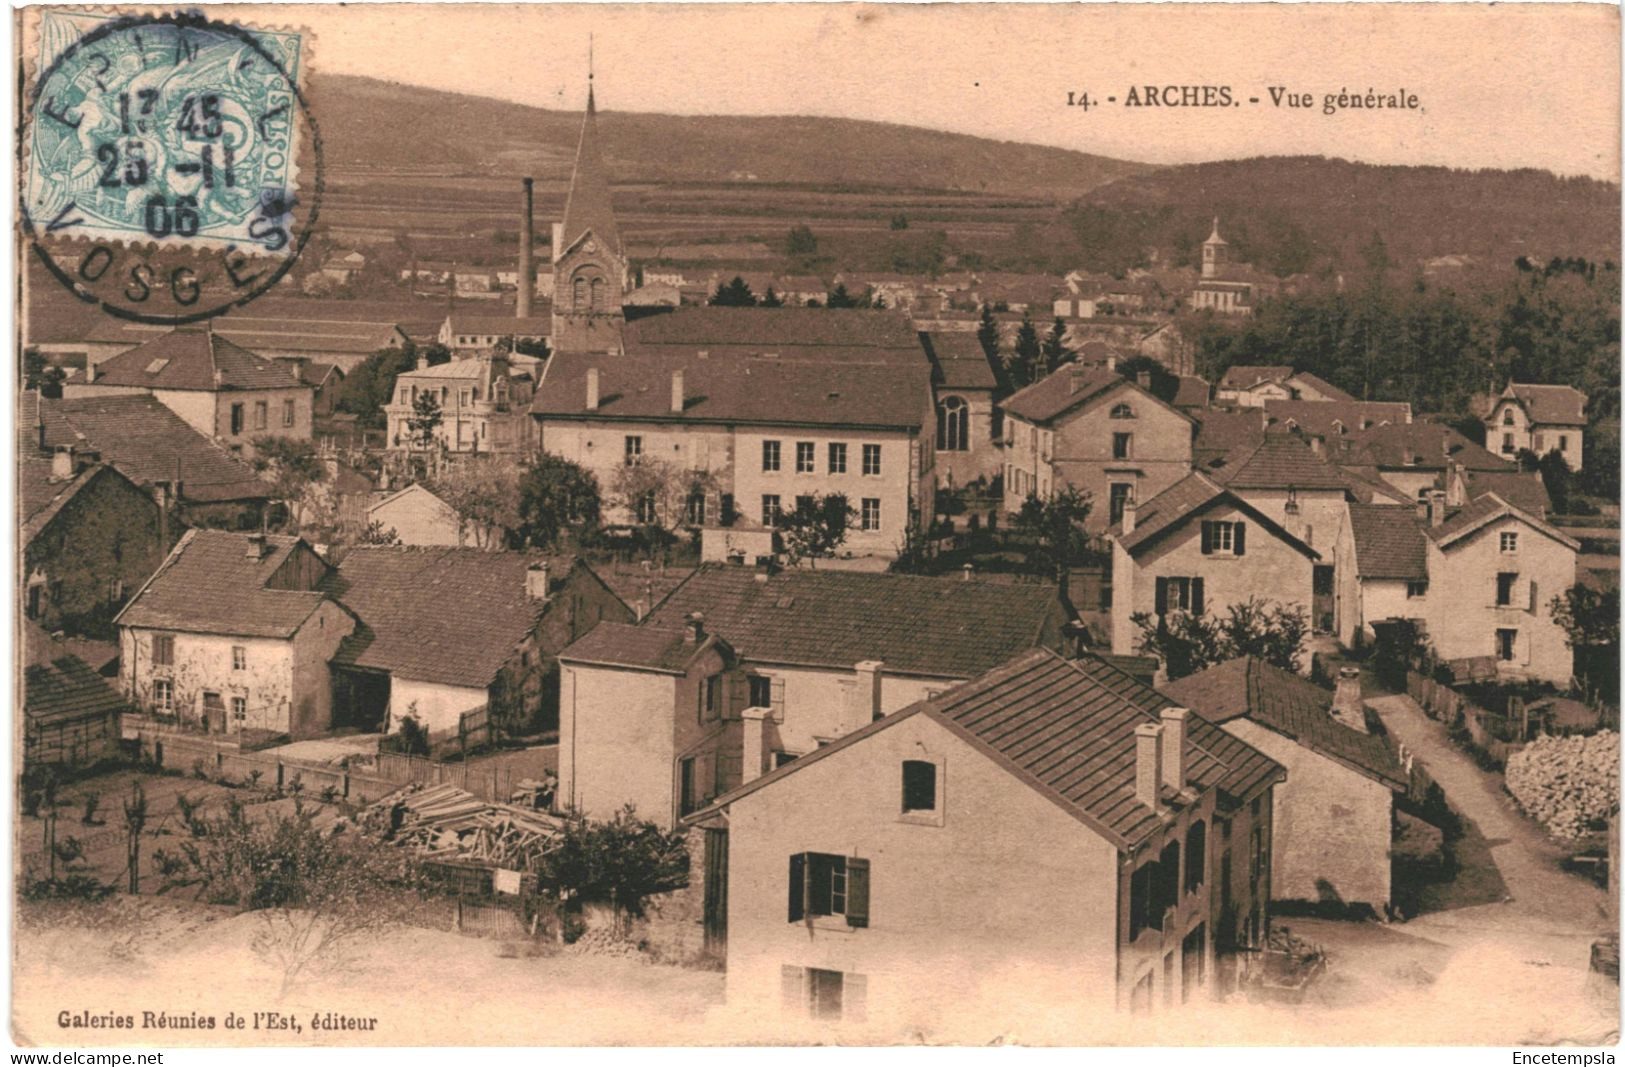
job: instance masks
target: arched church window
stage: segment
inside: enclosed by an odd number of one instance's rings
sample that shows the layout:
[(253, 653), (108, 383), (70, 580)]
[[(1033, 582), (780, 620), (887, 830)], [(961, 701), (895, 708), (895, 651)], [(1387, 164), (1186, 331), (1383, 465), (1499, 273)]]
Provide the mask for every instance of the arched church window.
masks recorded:
[(576, 310), (585, 310), (587, 306), (587, 280), (583, 277), (576, 277), (573, 284), (573, 292), (572, 307)]
[(595, 277), (591, 281), (591, 306), (594, 311), (604, 310), (604, 293), (605, 287), (603, 279)]
[(939, 451), (966, 451), (969, 447), (968, 405), (964, 399), (957, 396), (948, 396), (939, 400), (937, 407), (937, 447)]

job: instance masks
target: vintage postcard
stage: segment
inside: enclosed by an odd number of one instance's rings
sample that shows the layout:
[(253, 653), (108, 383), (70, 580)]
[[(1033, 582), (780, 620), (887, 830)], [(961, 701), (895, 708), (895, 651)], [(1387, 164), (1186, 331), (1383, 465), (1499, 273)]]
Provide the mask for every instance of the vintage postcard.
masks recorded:
[(832, 1044), (1612, 1046), (1619, 1033), (1620, 9), (1602, 4), (495, 4), (33, 6), (13, 11), (17, 126), (11, 1040), (27, 1048)]

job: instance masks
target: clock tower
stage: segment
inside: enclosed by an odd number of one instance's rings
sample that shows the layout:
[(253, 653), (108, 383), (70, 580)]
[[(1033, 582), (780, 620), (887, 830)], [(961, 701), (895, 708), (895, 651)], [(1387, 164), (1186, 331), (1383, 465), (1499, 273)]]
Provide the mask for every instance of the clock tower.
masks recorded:
[(625, 252), (612, 209), (609, 184), (599, 148), (592, 77), (589, 72), (589, 93), (563, 222), (554, 225), (552, 249), (554, 276), (551, 346), (556, 351), (621, 352), (624, 321), (622, 302), (627, 287), (628, 271)]

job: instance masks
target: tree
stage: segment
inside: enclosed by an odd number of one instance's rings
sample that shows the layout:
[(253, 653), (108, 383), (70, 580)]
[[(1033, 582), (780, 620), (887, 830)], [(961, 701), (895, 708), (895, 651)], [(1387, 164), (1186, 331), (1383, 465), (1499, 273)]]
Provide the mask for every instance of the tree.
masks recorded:
[(432, 392), (424, 391), (416, 396), (413, 401), (413, 414), (407, 418), (408, 443), (413, 448), (419, 450), (429, 450), (436, 442), (436, 431), (443, 421), (442, 410), (439, 402)]
[(983, 303), (981, 307), (977, 335), (978, 340), (986, 356), (991, 360), (998, 360), (1000, 337), (999, 327), (989, 304)]
[(1554, 623), (1564, 630), (1569, 647), (1577, 649), (1586, 647), (1617, 646), (1619, 642), (1620, 618), (1620, 597), (1617, 588), (1601, 592), (1584, 585), (1575, 585), (1552, 599), (1548, 605)]
[(1140, 635), (1137, 645), (1140, 652), (1158, 657), (1172, 680), (1239, 657), (1251, 655), (1283, 670), (1297, 672), (1301, 664), (1301, 652), (1308, 629), (1308, 618), (1300, 605), (1287, 606), (1268, 600), (1250, 597), (1245, 603), (1229, 605), (1226, 616), (1220, 619), (1205, 611), (1173, 611), (1155, 616), (1141, 611), (1130, 616)]
[(770, 284), (761, 299), (760, 305), (765, 308), (778, 308), (784, 306), (782, 298), (776, 292)]
[(37, 348), (31, 346), (24, 349), (22, 365), (24, 378), (23, 384), (25, 389), (38, 390), (42, 397), (56, 399), (62, 397), (62, 386), (67, 374), (61, 367), (50, 364), (46, 358)]
[(844, 283), (838, 283), (828, 294), (825, 304), (826, 308), (837, 309), (850, 309), (858, 306), (858, 300), (851, 296)]
[(1014, 349), (1006, 355), (1005, 366), (1013, 386), (1018, 389), (1034, 382), (1043, 376), (1040, 368), (1041, 346), (1037, 332), (1029, 314), (1024, 313), (1017, 335)]
[(799, 225), (791, 228), (788, 235), (787, 244), (787, 252), (790, 256), (805, 258), (815, 256), (818, 251), (818, 241), (809, 226)]
[(1041, 365), (1045, 375), (1052, 374), (1073, 355), (1066, 343), (1066, 326), (1061, 317), (1057, 316), (1043, 341), (1041, 350), (1042, 358)]
[(277, 498), (287, 506), (289, 517), (296, 532), (319, 503), (311, 498), (315, 487), (327, 480), (329, 471), (311, 442), (281, 437), (261, 436), (252, 440), (253, 452), (252, 467), (272, 483)]
[(1181, 678), (1225, 659), (1223, 638), (1218, 621), (1206, 613), (1177, 612), (1169, 616), (1160, 616), (1155, 619), (1145, 613), (1134, 613), (1130, 621), (1141, 631), (1137, 648), (1142, 654), (1153, 655), (1160, 660), (1169, 679)]
[(641, 915), (648, 897), (686, 887), (689, 881), (690, 856), (682, 831), (663, 831), (654, 823), (640, 819), (630, 804), (609, 821), (595, 821), (576, 815), (569, 817), (561, 834), (537, 858), (535, 866), (540, 888), (559, 899), (575, 903), (607, 903), (627, 918)]
[(140, 871), (140, 836), (145, 827), (148, 814), (148, 803), (142, 784), (138, 781), (133, 784), (130, 798), (123, 803), (124, 821), (126, 836), (127, 865), (129, 893), (134, 895), (139, 893)]
[(387, 423), (383, 408), (392, 400), (397, 376), (416, 367), (420, 356), (433, 366), (449, 362), (451, 351), (438, 343), (419, 349), (409, 340), (404, 346), (381, 349), (367, 357), (346, 376), (338, 391), (334, 406), (340, 411), (356, 415), (361, 426), (373, 429), (381, 428)]
[(1056, 581), (1062, 601), (1070, 605), (1069, 582), (1071, 567), (1087, 559), (1090, 545), (1083, 526), (1092, 507), (1091, 495), (1066, 485), (1046, 500), (1031, 493), (1012, 517), (1014, 527), (1028, 542), (1027, 561), (1033, 570)]
[(1574, 478), (1563, 454), (1554, 448), (1538, 459), (1537, 468), (1552, 504), (1555, 513), (1564, 514), (1569, 511), (1571, 492)]
[(431, 484), (432, 489), (459, 517), (459, 543), (468, 535), (476, 548), (491, 550), (503, 547), (509, 536), (520, 524), (519, 504), (521, 473), (516, 462), (505, 457), (490, 457), (481, 459), (469, 459), (447, 466)]
[(730, 282), (720, 284), (708, 303), (713, 306), (734, 307), (753, 307), (757, 305), (757, 300), (749, 285), (737, 274)]
[(357, 538), (358, 543), (364, 545), (378, 545), (383, 546), (400, 544), (399, 532), (392, 527), (386, 529), (381, 520), (372, 520), (360, 533)]
[(645, 533), (646, 545), (651, 551), (658, 545), (669, 540), (671, 532), (686, 523), (689, 502), (695, 495), (707, 495), (716, 491), (717, 481), (709, 472), (689, 470), (658, 458), (644, 456), (617, 469), (610, 487), (610, 501), (629, 512)]
[(555, 548), (566, 530), (583, 531), (596, 527), (600, 523), (601, 502), (599, 486), (593, 474), (573, 462), (548, 453), (541, 453), (522, 471), (519, 486), (517, 538), (524, 544), (541, 549)]
[(894, 231), (900, 231), (909, 229), (909, 223), (906, 214), (898, 213), (891, 218), (890, 225), (890, 229)]
[(858, 516), (844, 494), (834, 493), (822, 496), (800, 497), (794, 510), (779, 513), (775, 525), (779, 531), (788, 563), (793, 566), (805, 558), (815, 570), (815, 559), (832, 556), (844, 541), (851, 523)]
[(1146, 355), (1136, 355), (1120, 362), (1116, 366), (1117, 371), (1126, 378), (1137, 381), (1140, 374), (1148, 374), (1150, 383), (1149, 391), (1160, 400), (1171, 404), (1178, 392), (1180, 379), (1154, 358)]

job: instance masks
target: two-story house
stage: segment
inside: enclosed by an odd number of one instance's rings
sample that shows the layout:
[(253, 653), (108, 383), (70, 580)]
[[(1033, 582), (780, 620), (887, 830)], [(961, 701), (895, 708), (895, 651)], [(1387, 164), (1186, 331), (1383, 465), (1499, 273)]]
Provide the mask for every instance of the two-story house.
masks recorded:
[(1035, 649), (941, 695), (919, 701), (729, 793), (690, 821), (706, 830), (708, 884), (713, 944), (726, 940), (728, 1006), (750, 1019), (792, 1026), (904, 1021), (929, 1029), (977, 1014), (1004, 1019), (1037, 1005), (1072, 1022), (1124, 1012), (1172, 1011), (1211, 992), (1218, 955), (1235, 946), (1218, 927), (1245, 925), (1252, 946), (1267, 927), (1267, 891), (1271, 847), (1270, 792), (1283, 770), (1262, 754), (1092, 656), (1073, 660)]
[[(591, 470), (610, 499), (605, 518), (618, 523), (658, 521), (669, 528), (725, 525), (769, 529), (803, 500), (834, 494), (845, 496), (853, 517), (842, 552), (885, 557), (896, 555), (909, 529), (933, 516), (935, 480), (934, 413), (929, 364), (918, 356), (906, 363), (823, 361), (766, 354), (747, 356), (666, 348), (659, 353), (619, 356), (560, 351), (549, 360), (533, 405), (543, 449)], [(657, 463), (693, 484), (674, 503), (656, 493), (643, 500), (615, 499), (619, 472), (629, 465)]]
[(430, 447), (454, 453), (521, 453), (531, 446), (534, 431), (528, 412), (533, 390), (529, 375), (511, 375), (508, 357), (500, 353), (489, 352), (432, 366), (421, 356), (417, 368), (397, 375), (391, 401), (385, 405), (387, 446), (392, 450), (409, 451), (425, 448), (423, 429), (414, 430), (412, 420), (425, 417), (419, 410), (422, 398), (431, 398), (439, 419), (427, 427)]
[(1357, 402), (1353, 396), (1310, 372), (1299, 372), (1288, 366), (1264, 365), (1234, 365), (1226, 370), (1217, 387), (1216, 398), (1220, 403), (1246, 407), (1264, 407), (1273, 402), (1331, 402), (1346, 403)]
[(1541, 456), (1553, 451), (1560, 452), (1572, 472), (1582, 468), (1586, 395), (1571, 386), (1510, 382), (1497, 399), (1485, 421), (1488, 447), (1509, 460), (1526, 448)]
[[(1053, 586), (840, 571), (794, 570), (770, 573), (737, 566), (707, 565), (671, 592), (636, 630), (654, 629), (658, 636), (613, 630), (596, 631), (562, 653), (560, 799), (593, 814), (610, 814), (631, 800), (650, 819), (673, 821), (729, 788), (810, 752), (922, 697), (945, 690), (1027, 648), (1061, 646), (1065, 616)], [(622, 750), (631, 736), (648, 745), (636, 766), (666, 769), (632, 774)], [(648, 676), (663, 672), (669, 679), (656, 688)], [(721, 677), (697, 696), (702, 679)], [(694, 659), (703, 645), (717, 654)], [(681, 634), (703, 638), (679, 643)]]
[(1133, 617), (1142, 614), (1155, 623), (1177, 613), (1225, 615), (1229, 607), (1257, 598), (1312, 612), (1315, 567), (1322, 559), (1320, 553), (1242, 496), (1198, 471), (1142, 505), (1128, 507), (1121, 521), (1108, 532), (1112, 543), (1112, 653), (1136, 653), (1142, 632)]
[(550, 314), (524, 317), (508, 315), (476, 314), (458, 311), (448, 315), (441, 325), (437, 336), (439, 343), (449, 349), (458, 359), (492, 352), (505, 342), (511, 352), (520, 342), (539, 343), (547, 342), (552, 320)]
[(1005, 510), (1015, 513), (1029, 496), (1046, 499), (1067, 486), (1091, 494), (1094, 504), (1085, 526), (1098, 533), (1120, 519), (1129, 501), (1147, 501), (1185, 477), (1191, 470), (1195, 423), (1189, 416), (1152, 395), (1146, 382), (1126, 378), (1107, 366), (1087, 371), (1066, 367), (1014, 394), (1003, 402), (1006, 453), (1003, 484)]
[(200, 530), (187, 531), (157, 571), (114, 619), (119, 629), (121, 685), (126, 698), (141, 710), (214, 733), (236, 734), (245, 731), (307, 738), (329, 730), (333, 717), (329, 660), (358, 624), (353, 614), (316, 590), (329, 566), (299, 537)]
[(236, 344), (204, 325), (179, 327), (86, 368), (84, 379), (64, 385), (63, 398), (71, 399), (128, 394), (148, 394), (173, 411), (197, 431), (238, 452), (250, 446), (254, 438), (264, 436), (309, 440), (312, 435), (314, 391), (295, 362), (264, 358)]

